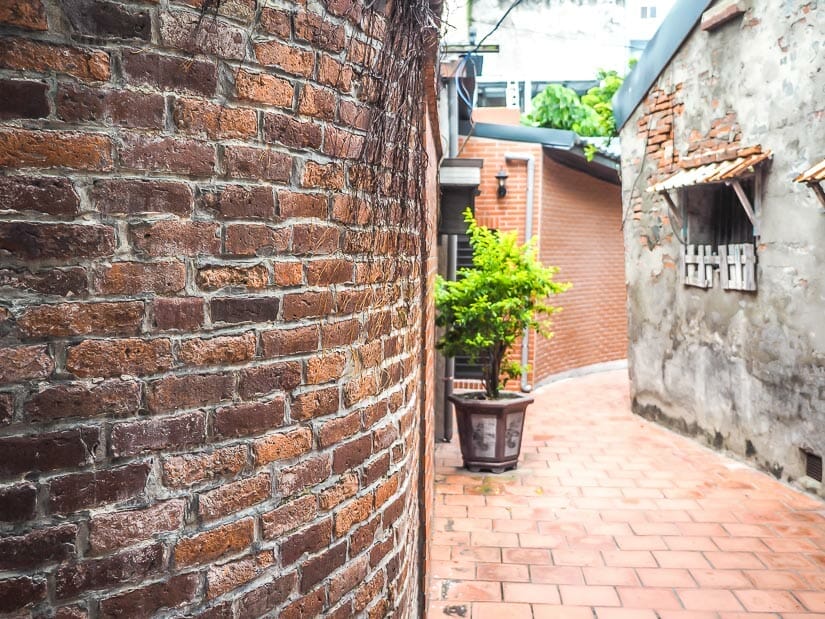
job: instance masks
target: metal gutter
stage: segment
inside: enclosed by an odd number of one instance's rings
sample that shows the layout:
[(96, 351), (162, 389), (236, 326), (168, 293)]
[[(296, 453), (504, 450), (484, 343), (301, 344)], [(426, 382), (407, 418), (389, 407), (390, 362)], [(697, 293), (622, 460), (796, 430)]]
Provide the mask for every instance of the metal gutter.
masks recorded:
[(617, 126), (620, 131), (662, 72), (699, 22), (702, 15), (714, 0), (678, 0), (652, 39), (651, 39), (633, 71), (628, 75), (620, 89), (613, 98), (613, 108)]
[(459, 127), (459, 134), (463, 136), (469, 136), (507, 141), (531, 143), (569, 150), (573, 148), (577, 142), (578, 136), (575, 132), (563, 130), (532, 127), (517, 125), (505, 125), (486, 123), (478, 123), (472, 124), (467, 121), (462, 121)]

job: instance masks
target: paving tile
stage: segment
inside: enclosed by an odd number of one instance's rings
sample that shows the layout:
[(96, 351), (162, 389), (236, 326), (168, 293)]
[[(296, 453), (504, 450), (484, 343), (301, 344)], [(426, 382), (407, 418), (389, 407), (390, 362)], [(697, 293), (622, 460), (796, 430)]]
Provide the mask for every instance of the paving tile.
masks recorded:
[(765, 475), (722, 457), (684, 437), (673, 434), (630, 413), (626, 373), (610, 372), (570, 380), (540, 388), (526, 422), (521, 467), (500, 476), (462, 471), (457, 442), (436, 446), (437, 483), (431, 569), (429, 616), (492, 619), (812, 619), (825, 619), (825, 505), (814, 497), (801, 494)]

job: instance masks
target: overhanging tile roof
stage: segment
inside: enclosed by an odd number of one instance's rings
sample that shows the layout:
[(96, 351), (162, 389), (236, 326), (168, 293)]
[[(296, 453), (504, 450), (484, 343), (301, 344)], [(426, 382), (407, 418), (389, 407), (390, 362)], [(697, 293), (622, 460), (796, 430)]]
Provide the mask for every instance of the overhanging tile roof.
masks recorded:
[(655, 184), (648, 188), (648, 192), (659, 192), (702, 184), (717, 183), (741, 177), (751, 173), (757, 165), (772, 157), (772, 151), (765, 150), (747, 156), (725, 161), (711, 163), (697, 167), (683, 170), (660, 182)]
[(814, 183), (822, 181), (825, 181), (825, 159), (824, 159), (807, 170), (794, 180), (797, 182), (804, 183)]

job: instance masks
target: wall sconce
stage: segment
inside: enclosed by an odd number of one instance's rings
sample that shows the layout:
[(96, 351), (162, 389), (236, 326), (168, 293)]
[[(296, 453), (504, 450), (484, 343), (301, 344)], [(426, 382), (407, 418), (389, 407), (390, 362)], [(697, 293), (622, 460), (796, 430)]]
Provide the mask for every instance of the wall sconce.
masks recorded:
[(505, 197), (507, 193), (506, 181), (509, 176), (506, 170), (502, 168), (495, 176), (498, 182), (498, 190), (497, 194), (499, 198)]

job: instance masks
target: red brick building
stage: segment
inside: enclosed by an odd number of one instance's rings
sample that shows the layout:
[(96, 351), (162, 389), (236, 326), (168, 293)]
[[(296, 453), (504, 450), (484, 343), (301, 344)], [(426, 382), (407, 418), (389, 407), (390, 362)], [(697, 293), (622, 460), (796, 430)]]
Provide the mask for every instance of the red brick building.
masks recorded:
[[(582, 144), (572, 132), (494, 124), (476, 123), (469, 138), (465, 137), (460, 157), (482, 159), (480, 193), (475, 199), (475, 213), (479, 222), (493, 229), (518, 230), (521, 239), (525, 238), (530, 198), (532, 202), (531, 236), (537, 236), (541, 262), (559, 267), (557, 280), (573, 282), (572, 289), (554, 298), (554, 303), (564, 309), (553, 318), (555, 336), (549, 340), (530, 333), (527, 360), (532, 369), (521, 384), (533, 387), (557, 375), (570, 371), (586, 371), (604, 364), (624, 361), (627, 349), (626, 300), (624, 279), (621, 199), (616, 157), (603, 147), (590, 162), (585, 157)], [(505, 197), (499, 197), (497, 174), (503, 170), (508, 174)], [(528, 195), (528, 159), (532, 159), (533, 173), (532, 197)], [(465, 381), (457, 381), (456, 388), (473, 385)]]

